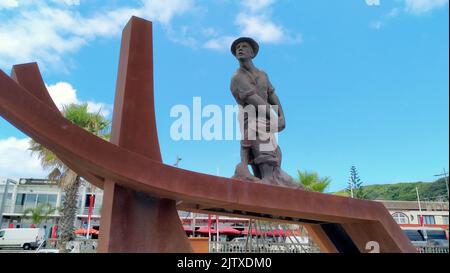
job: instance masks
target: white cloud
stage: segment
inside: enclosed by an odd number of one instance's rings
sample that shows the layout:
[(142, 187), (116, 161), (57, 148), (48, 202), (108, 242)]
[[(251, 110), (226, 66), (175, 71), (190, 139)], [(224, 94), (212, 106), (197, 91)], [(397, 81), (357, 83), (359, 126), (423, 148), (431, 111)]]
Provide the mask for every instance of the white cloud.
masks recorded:
[(204, 45), (204, 48), (221, 51), (224, 51), (229, 50), (230, 47), (232, 43), (237, 37), (233, 36), (223, 36), (217, 38), (208, 40)]
[(387, 13), (381, 16), (378, 20), (374, 20), (370, 22), (369, 26), (374, 29), (379, 30), (382, 26), (386, 25), (388, 21), (397, 17), (402, 14), (407, 14), (416, 16), (425, 14), (440, 8), (444, 8), (448, 4), (448, 0), (405, 0), (400, 2), (405, 6), (401, 7), (398, 6), (393, 8)]
[(241, 27), (241, 34), (245, 36), (250, 36), (261, 42), (272, 43), (277, 43), (281, 42), (286, 39), (285, 32), (282, 27), (275, 24), (262, 16), (250, 16), (245, 13), (240, 13), (236, 19), (237, 25)]
[(142, 9), (142, 13), (156, 21), (159, 21), (165, 24), (167, 24), (171, 21), (173, 17), (177, 15), (181, 15), (193, 8), (194, 5), (193, 0), (161, 0), (157, 1), (153, 0), (144, 0), (144, 5)]
[(261, 43), (272, 43), (276, 44), (283, 43), (298, 43), (302, 42), (302, 38), (300, 34), (293, 35), (281, 25), (274, 22), (271, 17), (271, 7), (277, 0), (243, 0), (241, 3), (241, 12), (236, 15), (234, 22), (237, 27), (238, 27), (239, 35), (224, 35), (207, 40), (202, 46), (205, 48), (221, 51), (229, 48), (234, 37), (241, 36), (249, 36)]
[(38, 156), (32, 156), (29, 150), (28, 151), (30, 138), (26, 138), (20, 139), (14, 137), (10, 137), (5, 139), (0, 139), (0, 176), (10, 178), (30, 177), (34, 177), (38, 178), (42, 177), (46, 177), (47, 172), (43, 170), (37, 157)]
[(88, 106), (87, 108), (88, 112), (95, 113), (99, 113), (105, 117), (107, 117), (111, 114), (112, 106), (108, 105), (104, 103), (99, 103), (91, 101), (88, 101), (86, 102)]
[(217, 30), (211, 27), (206, 27), (208, 28), (203, 28), (202, 30), (202, 34), (206, 36), (216, 36), (218, 34)]
[(410, 13), (417, 15), (423, 14), (431, 11), (437, 9), (444, 7), (448, 4), (448, 0), (405, 0), (405, 6), (406, 4), (405, 10)]
[(109, 117), (111, 113), (113, 106), (108, 104), (92, 101), (82, 101), (77, 98), (77, 90), (72, 87), (72, 85), (66, 82), (59, 82), (53, 85), (47, 86), (48, 92), (58, 108), (58, 109), (62, 110), (64, 105), (68, 105), (73, 103), (76, 104), (87, 103), (88, 107), (88, 112), (95, 113), (99, 112), (105, 117)]
[(76, 6), (80, 5), (80, 1), (78, 0), (50, 0), (53, 2), (57, 4), (63, 4), (71, 6)]
[(241, 36), (249, 36), (254, 38), (260, 42), (267, 43), (273, 43), (292, 42), (296, 43), (301, 42), (301, 35), (291, 36), (284, 27), (274, 22), (271, 18), (271, 7), (277, 0), (246, 0), (242, 2), (244, 10), (238, 14), (235, 20), (236, 25), (239, 27)]
[(8, 9), (18, 7), (19, 4), (18, 3), (16, 0), (1, 0), (0, 3), (0, 10), (3, 9)]
[(267, 8), (272, 5), (275, 1), (276, 0), (243, 0), (242, 3), (243, 6), (248, 9), (252, 12), (257, 12)]
[(63, 57), (68, 53), (74, 52), (98, 37), (112, 37), (120, 35), (121, 31), (128, 20), (133, 15), (160, 22), (166, 25), (170, 24), (172, 19), (189, 11), (193, 6), (193, 0), (162, 0), (158, 1), (148, 0), (141, 0), (138, 7), (124, 6), (108, 10), (99, 10), (89, 16), (82, 15), (78, 10), (79, 0), (58, 0), (36, 1), (21, 0), (20, 4), (15, 0), (2, 0), (2, 4), (5, 8), (7, 2), (10, 7), (14, 4), (18, 5), (17, 11), (14, 15), (0, 14), (0, 67), (8, 67), (14, 64), (35, 61), (39, 62), (44, 70), (50, 66), (54, 68), (62, 65)]
[[(0, 176), (9, 178), (32, 177), (45, 177), (49, 173), (42, 169), (38, 158), (28, 151), (30, 138), (19, 139), (15, 137), (9, 137), (5, 139), (0, 139)], [(53, 100), (59, 109), (62, 110), (63, 106), (73, 103), (82, 103), (84, 102), (77, 98), (77, 91), (69, 83), (63, 82), (55, 83), (57, 84), (46, 86)], [(104, 116), (108, 118), (112, 111), (112, 105), (91, 101), (86, 101), (89, 112), (96, 113), (100, 112)]]
[(64, 105), (75, 104), (79, 103), (79, 102), (76, 95), (76, 91), (69, 83), (63, 82), (59, 82), (53, 85), (47, 86), (48, 92), (58, 108), (58, 109), (62, 110), (62, 109)]

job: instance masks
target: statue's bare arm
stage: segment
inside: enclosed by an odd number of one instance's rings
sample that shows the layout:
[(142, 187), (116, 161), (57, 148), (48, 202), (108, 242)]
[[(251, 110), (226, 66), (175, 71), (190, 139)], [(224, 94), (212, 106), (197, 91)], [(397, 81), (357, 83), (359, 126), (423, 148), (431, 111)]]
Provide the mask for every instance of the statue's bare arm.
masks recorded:
[(266, 116), (269, 120), (270, 118), (270, 103), (269, 103), (260, 97), (256, 92), (256, 88), (250, 81), (243, 77), (237, 77), (233, 78), (233, 84), (235, 91), (239, 97), (241, 99), (247, 104), (255, 107), (256, 110), (260, 106), (265, 106), (266, 108)]
[(284, 112), (280, 101), (278, 97), (275, 92), (275, 90), (271, 83), (266, 74), (267, 79), (269, 87), (269, 92), (268, 103), (277, 107), (278, 123), (278, 131), (280, 131), (284, 130), (286, 125)]

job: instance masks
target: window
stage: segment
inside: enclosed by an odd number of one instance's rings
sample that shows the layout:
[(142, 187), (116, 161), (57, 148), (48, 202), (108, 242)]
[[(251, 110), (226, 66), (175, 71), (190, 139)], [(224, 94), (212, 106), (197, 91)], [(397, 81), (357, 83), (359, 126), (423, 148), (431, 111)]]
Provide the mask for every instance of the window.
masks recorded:
[(6, 231), (0, 231), (0, 238), (2, 238), (4, 236), (5, 232)]
[(25, 194), (21, 193), (18, 193), (16, 199), (16, 205), (21, 206), (23, 206), (25, 202)]
[(38, 206), (40, 204), (46, 204), (48, 200), (48, 195), (44, 194), (39, 194), (37, 198), (37, 202)]
[(48, 205), (49, 203), (52, 207), (56, 207), (57, 197), (57, 195), (55, 194), (49, 194), (48, 197)]
[[(7, 193), (7, 195), (5, 201), (5, 202), (7, 205), (11, 203), (8, 201), (10, 201), (12, 197), (12, 193)], [(4, 192), (0, 193), (0, 205), (3, 201), (3, 198)]]
[(441, 231), (437, 230), (430, 230), (428, 231), (427, 232), (427, 236), (429, 240), (446, 240), (446, 235), (444, 230)]
[(409, 220), (406, 214), (399, 212), (397, 212), (392, 215), (392, 216), (397, 223), (400, 224), (409, 224)]
[(449, 225), (449, 216), (442, 216), (442, 218), (443, 224), (448, 225)]
[[(85, 205), (83, 206), (88, 207), (90, 206), (90, 197), (93, 195), (89, 194), (86, 194), (85, 201)], [(95, 203), (95, 194), (94, 196), (94, 205)]]
[(57, 195), (53, 194), (39, 194), (37, 198), (37, 204), (48, 204), (53, 207), (57, 207), (56, 206)]
[(61, 201), (61, 206), (63, 206), (65, 201), (65, 193), (62, 193), (61, 196), (61, 200), (60, 203)]
[(425, 241), (424, 235), (422, 231), (420, 230), (404, 230), (404, 231), (408, 238), (412, 241)]
[(35, 207), (37, 198), (37, 194), (26, 194), (25, 197), (25, 207), (29, 208), (30, 207)]
[(432, 215), (424, 215), (424, 224), (436, 224), (435, 221), (435, 217)]

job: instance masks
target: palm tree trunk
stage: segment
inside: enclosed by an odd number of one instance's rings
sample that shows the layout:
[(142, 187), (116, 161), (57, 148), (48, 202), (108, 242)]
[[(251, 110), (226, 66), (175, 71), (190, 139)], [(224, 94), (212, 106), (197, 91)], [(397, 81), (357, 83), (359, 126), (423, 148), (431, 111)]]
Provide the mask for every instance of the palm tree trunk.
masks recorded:
[(78, 192), (80, 185), (80, 177), (76, 173), (69, 169), (65, 174), (62, 181), (63, 189), (65, 193), (65, 200), (63, 204), (61, 216), (60, 221), (61, 235), (59, 247), (60, 252), (67, 252), (66, 247), (67, 243), (74, 237), (74, 225), (76, 217), (77, 212)]

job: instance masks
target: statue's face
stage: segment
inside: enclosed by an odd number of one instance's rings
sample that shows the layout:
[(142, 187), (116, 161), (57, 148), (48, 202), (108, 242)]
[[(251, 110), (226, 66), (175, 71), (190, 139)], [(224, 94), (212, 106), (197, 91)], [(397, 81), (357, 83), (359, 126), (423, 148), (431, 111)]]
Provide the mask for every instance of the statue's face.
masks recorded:
[(248, 42), (240, 42), (236, 47), (236, 57), (239, 61), (240, 60), (252, 59), (254, 56), (253, 48), (251, 46)]

